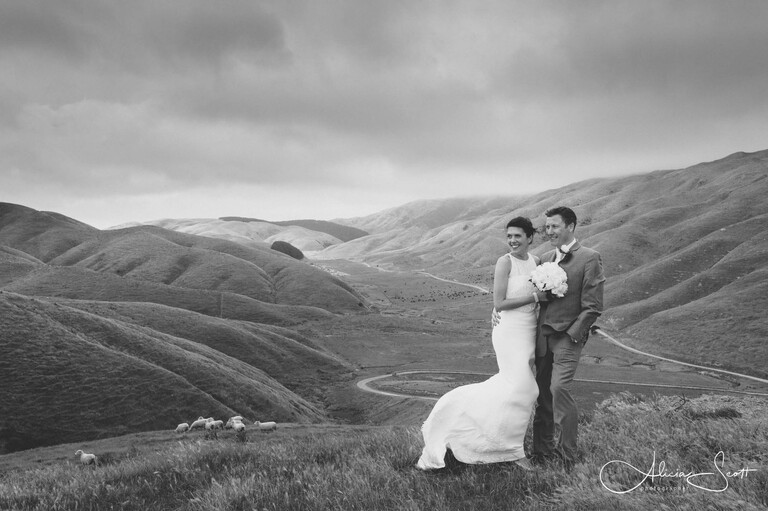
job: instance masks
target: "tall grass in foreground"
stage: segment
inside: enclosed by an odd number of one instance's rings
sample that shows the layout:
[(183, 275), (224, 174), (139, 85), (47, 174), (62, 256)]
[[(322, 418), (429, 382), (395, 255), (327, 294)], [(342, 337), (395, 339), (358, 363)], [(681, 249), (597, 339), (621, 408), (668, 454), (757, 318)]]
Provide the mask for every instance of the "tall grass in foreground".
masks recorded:
[[(766, 401), (707, 397), (688, 403), (660, 397), (646, 399), (624, 394), (605, 401), (582, 425), (580, 440), (584, 458), (568, 473), (556, 462), (529, 473), (510, 463), (479, 466), (452, 465), (445, 470), (423, 473), (413, 467), (422, 447), (418, 426), (335, 429), (314, 436), (294, 435), (287, 428), (270, 435), (252, 434), (247, 443), (236, 442), (230, 436), (209, 442), (192, 436), (147, 453), (138, 452), (95, 468), (64, 464), (41, 469), (10, 472), (0, 477), (0, 509), (27, 510), (93, 509), (182, 510), (381, 510), (638, 509), (764, 509), (768, 504), (768, 429), (765, 423)], [(642, 475), (613, 460), (623, 461), (647, 472), (653, 459), (665, 462), (667, 476), (641, 483)], [(721, 477), (715, 469), (713, 458), (723, 451), (722, 471), (731, 473), (746, 467), (752, 470), (744, 476)], [(705, 490), (688, 485), (682, 477), (668, 475), (674, 472), (713, 472), (695, 479)], [(608, 490), (625, 491), (640, 483), (639, 488), (620, 495)]]

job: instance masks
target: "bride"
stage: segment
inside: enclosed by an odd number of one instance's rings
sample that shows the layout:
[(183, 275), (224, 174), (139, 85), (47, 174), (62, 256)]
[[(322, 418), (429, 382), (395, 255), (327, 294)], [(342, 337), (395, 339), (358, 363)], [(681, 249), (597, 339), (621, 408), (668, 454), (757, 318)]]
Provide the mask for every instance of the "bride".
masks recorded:
[(457, 387), (441, 397), (422, 426), (422, 432), (425, 445), (417, 465), (421, 470), (444, 468), (446, 451), (450, 449), (457, 461), (472, 464), (515, 461), (525, 469), (532, 468), (524, 453), (523, 442), (533, 407), (538, 395), (538, 388), (532, 368), (534, 359), (538, 301), (546, 300), (546, 293), (537, 292), (528, 279), (539, 260), (527, 252), (533, 239), (534, 229), (530, 219), (517, 217), (507, 223), (506, 234), (509, 252), (498, 259), (495, 270), (493, 292), (494, 306), (501, 316), (500, 323), (492, 330), (492, 340), (499, 372), (484, 382)]

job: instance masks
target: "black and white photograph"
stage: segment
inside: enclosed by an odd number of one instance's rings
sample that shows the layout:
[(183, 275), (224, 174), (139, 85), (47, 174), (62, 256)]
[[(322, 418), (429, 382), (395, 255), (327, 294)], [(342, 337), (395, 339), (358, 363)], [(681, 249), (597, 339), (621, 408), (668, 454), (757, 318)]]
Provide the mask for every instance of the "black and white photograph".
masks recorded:
[(0, 509), (16, 511), (425, 510), (765, 510), (768, 498), (768, 3), (756, 0), (223, 0), (0, 0)]

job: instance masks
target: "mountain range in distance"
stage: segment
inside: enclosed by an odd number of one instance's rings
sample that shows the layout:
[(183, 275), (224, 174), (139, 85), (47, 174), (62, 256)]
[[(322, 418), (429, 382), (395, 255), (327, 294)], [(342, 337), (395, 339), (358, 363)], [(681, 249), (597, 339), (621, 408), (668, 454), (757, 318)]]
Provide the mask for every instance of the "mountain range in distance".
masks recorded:
[(280, 221), (274, 222), (244, 217), (222, 217), (214, 219), (164, 219), (142, 223), (131, 223), (111, 228), (115, 229), (145, 225), (152, 225), (180, 232), (228, 240), (253, 248), (263, 248), (277, 241), (287, 242), (303, 252), (316, 252), (330, 246), (366, 236), (367, 232), (356, 228), (329, 221), (307, 220)]
[[(573, 207), (580, 220), (575, 234), (583, 244), (601, 251), (606, 275), (605, 312), (598, 324), (639, 348), (663, 355), (766, 377), (768, 283), (768, 152), (742, 153), (686, 168), (612, 179), (594, 179), (529, 196), (443, 199), (415, 202), (364, 217), (326, 221), (268, 222), (253, 218), (171, 219), (100, 230), (54, 212), (41, 212), (19, 205), (0, 202), (0, 383), (0, 408), (15, 411), (0, 416), (0, 453), (37, 446), (168, 427), (168, 417), (244, 415), (278, 421), (309, 422), (324, 420), (322, 385), (349, 377), (354, 367), (297, 331), (298, 324), (317, 319), (375, 312), (365, 298), (341, 278), (322, 270), (312, 262), (345, 258), (385, 269), (423, 270), (448, 279), (490, 287), (495, 261), (506, 252), (505, 225), (512, 216), (529, 216), (541, 228), (545, 210), (558, 204)], [(301, 262), (269, 248), (277, 240), (300, 248), (309, 259)], [(538, 234), (531, 252), (539, 256), (551, 248)]]

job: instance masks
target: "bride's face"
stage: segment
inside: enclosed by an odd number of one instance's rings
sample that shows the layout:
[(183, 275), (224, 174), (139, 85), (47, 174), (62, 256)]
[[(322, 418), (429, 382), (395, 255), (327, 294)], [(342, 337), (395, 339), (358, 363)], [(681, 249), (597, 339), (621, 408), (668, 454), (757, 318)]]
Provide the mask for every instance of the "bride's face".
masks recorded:
[(532, 239), (527, 237), (525, 231), (519, 227), (507, 227), (507, 243), (510, 249), (510, 254), (518, 256), (523, 256), (527, 255), (528, 249)]

